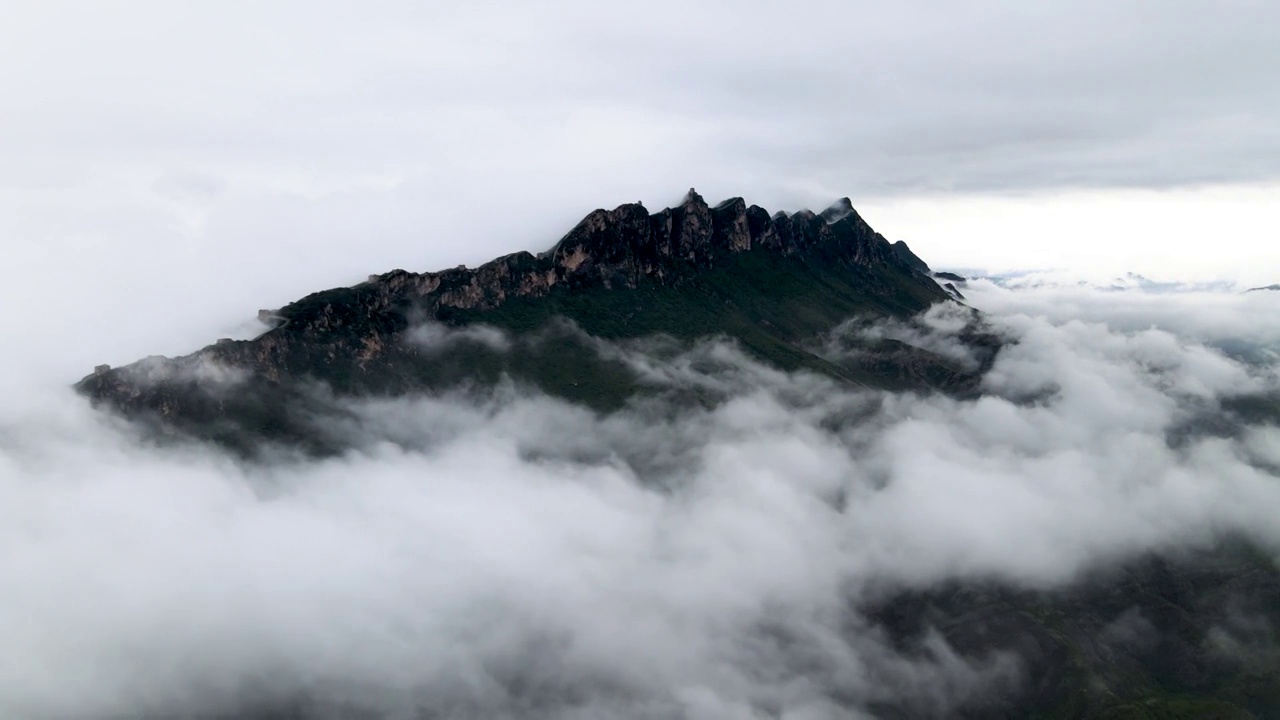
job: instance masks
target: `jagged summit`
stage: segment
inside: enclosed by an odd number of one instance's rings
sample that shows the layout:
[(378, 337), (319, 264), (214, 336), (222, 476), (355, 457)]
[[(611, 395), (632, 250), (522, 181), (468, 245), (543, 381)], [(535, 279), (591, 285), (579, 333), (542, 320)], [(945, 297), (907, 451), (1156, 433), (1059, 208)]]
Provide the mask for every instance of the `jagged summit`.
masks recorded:
[[(642, 282), (675, 283), (717, 265), (736, 253), (758, 250), (785, 255), (806, 255), (835, 264), (926, 266), (899, 242), (894, 247), (862, 220), (846, 197), (818, 216), (805, 209), (790, 215), (773, 214), (736, 196), (711, 207), (692, 187), (681, 204), (652, 214), (639, 203), (626, 203), (611, 210), (597, 209), (589, 213), (552, 248), (536, 255), (519, 251), (472, 269), (459, 267), (439, 272), (415, 273), (399, 270), (370, 278), (370, 283), (385, 290), (386, 299), (412, 297), (427, 303), (424, 309), (431, 315), (443, 308), (472, 310), (497, 307), (512, 297), (541, 297), (558, 287), (637, 288)], [(278, 311), (282, 318), (299, 321), (297, 303)]]

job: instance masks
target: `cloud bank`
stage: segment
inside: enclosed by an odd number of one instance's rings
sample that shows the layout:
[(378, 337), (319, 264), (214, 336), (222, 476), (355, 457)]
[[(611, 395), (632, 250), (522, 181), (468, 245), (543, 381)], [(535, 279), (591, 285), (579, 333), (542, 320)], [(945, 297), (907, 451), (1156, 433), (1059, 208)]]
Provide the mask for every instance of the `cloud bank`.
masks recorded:
[[(1236, 395), (1277, 393), (1275, 299), (1255, 295), (1107, 293), (1082, 289), (1008, 289), (972, 282), (966, 291), (1007, 343), (983, 381), (984, 397), (975, 401), (842, 390), (821, 378), (766, 369), (730, 345), (712, 342), (674, 352), (651, 344), (600, 347), (626, 360), (653, 386), (714, 392), (717, 402), (692, 406), (652, 398), (605, 416), (510, 385), (481, 399), (450, 396), (350, 403), (355, 422), (335, 427), (356, 445), (341, 458), (243, 463), (203, 446), (152, 447), (66, 391), (30, 393), (0, 416), (0, 574), (8, 580), (0, 611), (0, 714), (18, 717), (201, 717), (288, 709), (312, 717), (469, 717), (840, 718), (873, 716), (889, 705), (923, 716), (944, 714), (1024, 681), (1017, 652), (960, 655), (936, 632), (911, 647), (897, 646), (862, 608), (888, 593), (958, 582), (992, 582), (1029, 591), (1055, 588), (1144, 555), (1207, 548), (1225, 537), (1244, 537), (1267, 553), (1280, 553), (1272, 509), (1280, 502), (1280, 428), (1242, 421), (1206, 425)], [(956, 326), (944, 309), (921, 320), (935, 346)], [(1233, 358), (1219, 347), (1227, 338), (1247, 343), (1258, 352)], [(1116, 637), (1139, 637), (1143, 619), (1117, 624)], [(418, 342), (450, 342), (435, 328), (419, 334)], [(504, 346), (483, 330), (474, 339)]]
[[(6, 317), (46, 362), (65, 362), (64, 372), (152, 352), (173, 353), (234, 330), (246, 307), (278, 306), (315, 289), (356, 282), (368, 271), (481, 263), (505, 252), (546, 249), (592, 208), (642, 200), (652, 208), (676, 203), (690, 185), (714, 199), (740, 195), (771, 210), (820, 208), (845, 195), (888, 237), (907, 240), (930, 261), (1081, 267), (1121, 256), (1123, 271), (1237, 274), (1274, 266), (1280, 101), (1271, 69), (1280, 65), (1277, 6), (1270, 2), (1174, 0), (1155, 6), (1087, 0), (1014, 8), (993, 0), (964, 4), (814, 0), (781, 7), (764, 1), (654, 2), (641, 9), (578, 0), (534, 8), (507, 1), (435, 7), (390, 0), (359, 13), (331, 0), (197, 5), (138, 0), (103, 7), (53, 0), (0, 7), (0, 236), (13, 272), (0, 289), (0, 304), (34, 311)], [(118, 355), (103, 356), (104, 342), (71, 346), (49, 315), (113, 327)], [(1118, 198), (1116, 188), (1179, 190)]]

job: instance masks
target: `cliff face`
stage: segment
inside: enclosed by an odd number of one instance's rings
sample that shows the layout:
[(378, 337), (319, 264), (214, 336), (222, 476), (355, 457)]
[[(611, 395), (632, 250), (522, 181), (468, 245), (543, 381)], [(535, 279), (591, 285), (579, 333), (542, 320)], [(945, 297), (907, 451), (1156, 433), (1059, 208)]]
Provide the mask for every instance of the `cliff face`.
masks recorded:
[[(272, 328), (252, 341), (222, 340), (184, 358), (152, 358), (118, 369), (100, 367), (77, 386), (94, 400), (133, 415), (145, 413), (167, 420), (205, 423), (253, 415), (274, 432), (287, 423), (280, 407), (302, 381), (319, 381), (339, 392), (398, 392), (442, 386), (481, 370), (483, 347), (443, 369), (437, 352), (426, 358), (420, 345), (406, 341), (406, 330), (432, 321), (453, 325), (481, 322), (514, 329), (520, 318), (566, 316), (593, 333), (617, 338), (650, 334), (726, 334), (740, 339), (762, 355), (813, 367), (818, 361), (784, 345), (828, 329), (853, 312), (910, 315), (949, 297), (933, 280), (913, 266), (923, 264), (900, 243), (897, 248), (869, 227), (846, 198), (822, 213), (773, 214), (735, 197), (712, 208), (692, 189), (682, 204), (652, 214), (638, 203), (590, 213), (548, 251), (536, 255), (522, 251), (479, 266), (421, 273), (398, 270), (370, 277), (359, 285), (319, 292), (259, 317)], [(507, 359), (487, 377), (518, 372), (521, 359)], [(588, 388), (578, 400), (599, 400)]]

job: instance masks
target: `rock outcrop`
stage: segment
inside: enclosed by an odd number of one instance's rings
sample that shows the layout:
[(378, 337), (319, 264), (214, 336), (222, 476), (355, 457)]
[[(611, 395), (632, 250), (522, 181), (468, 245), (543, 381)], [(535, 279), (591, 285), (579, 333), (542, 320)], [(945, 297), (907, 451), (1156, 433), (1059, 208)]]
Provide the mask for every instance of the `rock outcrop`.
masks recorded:
[[(502, 257), (474, 269), (459, 267), (439, 272), (415, 273), (399, 270), (370, 278), (369, 283), (388, 306), (413, 298), (429, 316), (443, 309), (491, 309), (514, 297), (542, 297), (556, 288), (636, 288), (646, 282), (670, 285), (713, 266), (727, 256), (756, 249), (782, 254), (814, 256), (829, 262), (867, 265), (888, 264), (928, 268), (900, 242), (892, 246), (860, 217), (846, 198), (819, 215), (807, 211), (773, 215), (736, 197), (712, 207), (692, 188), (681, 205), (651, 214), (639, 203), (592, 211), (549, 251), (534, 255), (525, 251)], [(281, 319), (295, 323), (323, 320), (299, 316), (306, 299), (276, 312)]]

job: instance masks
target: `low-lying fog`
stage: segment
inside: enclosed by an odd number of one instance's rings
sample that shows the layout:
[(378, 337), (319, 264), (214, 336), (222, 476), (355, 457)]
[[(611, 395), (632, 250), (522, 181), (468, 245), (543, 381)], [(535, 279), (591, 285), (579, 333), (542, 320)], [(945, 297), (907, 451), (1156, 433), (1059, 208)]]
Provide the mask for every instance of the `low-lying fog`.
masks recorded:
[[(345, 428), (359, 448), (339, 458), (246, 464), (203, 445), (156, 449), (119, 421), (93, 411), (67, 387), (77, 378), (31, 377), (0, 410), (0, 716), (38, 718), (196, 716), (299, 703), (321, 717), (409, 717), (425, 707), (436, 717), (755, 717), (766, 710), (788, 718), (855, 717), (873, 703), (907, 697), (933, 712), (1017, 675), (1017, 657), (957, 658), (940, 639), (910, 656), (897, 651), (853, 609), (867, 593), (970, 579), (998, 580), (1019, 587), (1054, 587), (1145, 552), (1205, 547), (1230, 534), (1280, 553), (1280, 429), (1263, 425), (1202, 434), (1194, 429), (1233, 396), (1279, 391), (1280, 294), (1110, 292), (1081, 287), (1004, 287), (978, 280), (963, 290), (1006, 342), (976, 401), (845, 390), (816, 376), (784, 374), (758, 365), (730, 344), (708, 342), (670, 361), (648, 357), (640, 345), (612, 348), (654, 384), (711, 386), (730, 399), (710, 409), (647, 403), (604, 417), (544, 396), (509, 388), (481, 401), (456, 397), (351, 403), (360, 421)], [(920, 330), (885, 324), (875, 331), (963, 359), (954, 313), (936, 308)], [(436, 328), (419, 334), (429, 342), (450, 341)]]

